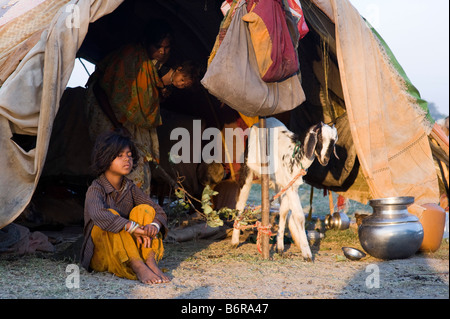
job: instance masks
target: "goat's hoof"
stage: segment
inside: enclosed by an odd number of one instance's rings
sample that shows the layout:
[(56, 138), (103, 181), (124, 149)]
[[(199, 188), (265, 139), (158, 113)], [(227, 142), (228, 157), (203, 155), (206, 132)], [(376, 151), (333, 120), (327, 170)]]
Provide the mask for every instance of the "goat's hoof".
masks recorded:
[(232, 249), (236, 249), (239, 245), (239, 243), (231, 243), (231, 247)]
[(281, 256), (283, 256), (284, 250), (282, 249), (277, 249), (277, 253)]
[(312, 257), (304, 257), (304, 260), (308, 262), (313, 262), (313, 261)]

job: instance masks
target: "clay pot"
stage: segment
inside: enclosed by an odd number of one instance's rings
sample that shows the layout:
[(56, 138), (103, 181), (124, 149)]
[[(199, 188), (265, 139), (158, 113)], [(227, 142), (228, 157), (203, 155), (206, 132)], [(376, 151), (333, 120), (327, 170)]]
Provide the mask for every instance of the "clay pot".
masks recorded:
[(438, 205), (430, 203), (431, 204), (424, 204), (419, 206), (424, 210), (411, 207), (411, 209), (408, 209), (410, 213), (418, 217), (421, 224), (422, 224), (424, 231), (424, 236), (423, 241), (420, 247), (420, 250), (426, 252), (434, 252), (439, 249), (442, 241), (445, 225), (446, 213), (444, 209)]

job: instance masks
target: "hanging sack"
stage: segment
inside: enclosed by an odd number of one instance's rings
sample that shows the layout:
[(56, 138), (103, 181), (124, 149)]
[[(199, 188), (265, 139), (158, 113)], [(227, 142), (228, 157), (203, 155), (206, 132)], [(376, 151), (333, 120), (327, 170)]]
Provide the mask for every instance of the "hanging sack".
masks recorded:
[[(243, 20), (248, 22), (248, 26), (261, 78), (266, 82), (274, 82), (281, 81), (293, 75), (298, 72), (299, 66), (298, 56), (296, 51), (297, 43), (294, 44), (287, 26), (286, 19), (281, 0), (257, 0), (252, 6), (251, 11), (243, 16)], [(247, 10), (249, 8), (247, 3)]]
[(305, 101), (305, 96), (297, 74), (281, 82), (266, 83), (260, 77), (255, 55), (246, 23), (241, 19), (247, 12), (244, 0), (242, 1), (238, 6), (225, 36), (213, 59), (210, 63), (206, 73), (201, 81), (202, 85), (213, 95), (237, 111), (247, 116), (267, 116), (291, 110)]

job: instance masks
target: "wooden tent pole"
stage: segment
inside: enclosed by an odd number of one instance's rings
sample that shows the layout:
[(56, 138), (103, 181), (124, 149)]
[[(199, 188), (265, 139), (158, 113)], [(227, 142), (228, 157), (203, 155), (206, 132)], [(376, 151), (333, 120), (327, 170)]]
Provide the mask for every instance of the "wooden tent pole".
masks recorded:
[[(266, 117), (260, 117), (259, 124), (260, 130), (259, 139), (260, 147), (261, 169), (261, 215), (262, 213), (261, 221), (261, 225), (263, 229), (269, 225), (269, 210), (270, 206), (269, 199), (269, 183), (268, 166), (269, 164), (268, 159), (267, 142)], [(261, 237), (261, 243), (262, 259), (269, 259), (269, 236), (266, 232), (262, 232)]]

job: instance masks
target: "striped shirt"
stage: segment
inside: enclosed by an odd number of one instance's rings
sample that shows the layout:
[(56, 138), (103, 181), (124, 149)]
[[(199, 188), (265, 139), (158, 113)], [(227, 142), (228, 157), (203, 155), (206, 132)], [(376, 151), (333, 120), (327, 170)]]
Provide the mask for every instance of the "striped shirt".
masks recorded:
[[(84, 214), (84, 240), (81, 253), (81, 265), (88, 270), (94, 250), (94, 244), (91, 237), (91, 232), (94, 225), (95, 225), (106, 231), (116, 233), (120, 232), (129, 221), (128, 216), (132, 209), (136, 206), (142, 204), (148, 204), (154, 208), (156, 213), (154, 221), (161, 225), (160, 230), (164, 238), (168, 234), (167, 221), (167, 216), (161, 207), (150, 199), (151, 198), (135, 185), (132, 181), (125, 177), (123, 179), (121, 190), (116, 190), (107, 179), (103, 173), (100, 177), (93, 181), (86, 194)], [(121, 215), (115, 215), (107, 209), (113, 209)]]

